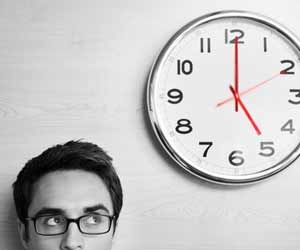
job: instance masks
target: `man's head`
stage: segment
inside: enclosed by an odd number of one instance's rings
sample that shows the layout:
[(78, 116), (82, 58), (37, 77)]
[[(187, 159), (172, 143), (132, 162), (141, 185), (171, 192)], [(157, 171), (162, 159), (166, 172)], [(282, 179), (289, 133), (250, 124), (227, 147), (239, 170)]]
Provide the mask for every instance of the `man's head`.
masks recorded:
[(13, 185), (14, 200), (19, 221), (19, 233), (24, 247), (29, 250), (71, 250), (75, 249), (90, 250), (111, 250), (112, 239), (122, 206), (123, 199), (120, 181), (112, 165), (112, 158), (96, 145), (87, 142), (75, 141), (70, 141), (65, 144), (51, 147), (38, 156), (28, 161), (18, 175), (17, 179)]

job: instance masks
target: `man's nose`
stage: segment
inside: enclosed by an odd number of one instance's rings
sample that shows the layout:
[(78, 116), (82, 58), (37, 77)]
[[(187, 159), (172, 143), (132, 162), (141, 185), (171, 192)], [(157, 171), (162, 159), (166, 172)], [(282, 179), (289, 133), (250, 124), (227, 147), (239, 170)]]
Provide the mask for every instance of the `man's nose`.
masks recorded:
[(80, 232), (78, 227), (76, 223), (72, 222), (69, 225), (67, 232), (64, 234), (61, 243), (61, 247), (60, 245), (61, 250), (84, 250), (84, 242), (82, 233)]

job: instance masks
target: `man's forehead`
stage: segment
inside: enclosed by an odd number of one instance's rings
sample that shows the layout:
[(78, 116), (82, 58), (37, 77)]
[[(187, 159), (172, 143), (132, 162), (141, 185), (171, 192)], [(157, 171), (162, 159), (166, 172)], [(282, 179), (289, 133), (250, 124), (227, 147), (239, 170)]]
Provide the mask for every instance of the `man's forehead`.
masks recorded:
[(111, 198), (106, 186), (99, 176), (95, 174), (79, 170), (69, 170), (65, 171), (57, 171), (49, 173), (44, 176), (33, 185), (32, 201), (29, 207), (28, 214), (36, 213), (43, 208), (53, 208), (65, 210), (65, 213), (76, 214), (81, 214), (88, 208), (100, 205), (99, 209), (103, 208), (108, 210), (111, 215), (113, 212), (113, 208)]

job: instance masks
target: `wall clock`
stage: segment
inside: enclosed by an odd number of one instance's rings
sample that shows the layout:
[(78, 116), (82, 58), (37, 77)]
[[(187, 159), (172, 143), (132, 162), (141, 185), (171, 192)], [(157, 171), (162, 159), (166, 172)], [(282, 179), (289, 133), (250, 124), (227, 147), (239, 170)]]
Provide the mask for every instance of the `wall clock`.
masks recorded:
[(196, 176), (218, 183), (229, 184), (239, 184), (255, 182), (271, 176), (287, 167), (299, 156), (300, 146), (300, 44), (296, 37), (284, 27), (273, 20), (257, 14), (243, 11), (222, 11), (203, 16), (189, 23), (182, 28), (167, 42), (154, 63), (148, 79), (147, 106), (151, 123), (157, 137), (165, 150), (177, 164)]

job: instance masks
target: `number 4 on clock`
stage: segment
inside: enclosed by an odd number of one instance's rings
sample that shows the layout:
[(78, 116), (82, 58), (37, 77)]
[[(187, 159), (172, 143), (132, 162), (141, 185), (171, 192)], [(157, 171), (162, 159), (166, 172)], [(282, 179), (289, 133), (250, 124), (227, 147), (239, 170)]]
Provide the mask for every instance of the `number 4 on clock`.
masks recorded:
[(290, 119), (281, 127), (281, 131), (290, 132), (288, 133), (293, 134), (294, 131), (296, 130), (293, 125), (293, 121), (294, 120)]

